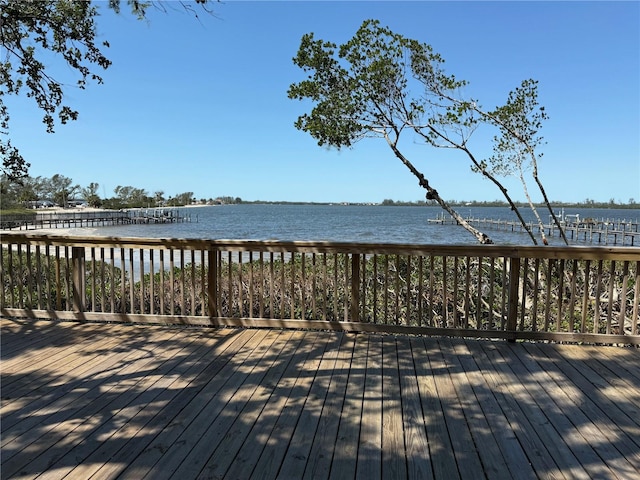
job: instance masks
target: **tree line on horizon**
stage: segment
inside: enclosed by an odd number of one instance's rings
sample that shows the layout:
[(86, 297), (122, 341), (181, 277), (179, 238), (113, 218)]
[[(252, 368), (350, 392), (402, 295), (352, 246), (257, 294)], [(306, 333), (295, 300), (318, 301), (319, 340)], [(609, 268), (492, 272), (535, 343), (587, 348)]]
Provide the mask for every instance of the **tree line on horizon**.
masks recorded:
[[(552, 203), (555, 207), (604, 208), (640, 209), (640, 203), (631, 197), (626, 204), (611, 198), (607, 201), (598, 201), (588, 198), (584, 200), (576, 202), (554, 201)], [(453, 206), (458, 207), (463, 206), (486, 207), (509, 207), (508, 203), (502, 200), (483, 201), (479, 200), (457, 200), (451, 199), (447, 202)], [(405, 201), (395, 201), (391, 199), (386, 199), (382, 201), (381, 205), (396, 206), (401, 206), (438, 205), (433, 201), (422, 201), (420, 200), (411, 202)], [(528, 202), (514, 201), (514, 204), (520, 207), (527, 207)], [(537, 204), (537, 206), (543, 206), (543, 204)]]
[(159, 207), (170, 206), (182, 206), (196, 204), (230, 204), (243, 202), (239, 197), (221, 196), (221, 197), (197, 200), (192, 192), (185, 192), (174, 195), (166, 196), (164, 191), (156, 191), (151, 194), (146, 189), (130, 186), (117, 186), (114, 190), (114, 195), (110, 197), (99, 197), (99, 184), (94, 182), (85, 187), (75, 184), (72, 179), (60, 174), (56, 174), (49, 178), (40, 176), (34, 177), (27, 175), (18, 180), (12, 179), (3, 174), (0, 179), (0, 194), (2, 198), (1, 209), (6, 210), (20, 208), (34, 208), (40, 206), (56, 206), (66, 207), (84, 204), (90, 207), (112, 209)]
[[(263, 204), (316, 204), (321, 205), (338, 204), (342, 202), (323, 202), (244, 200), (240, 197), (222, 196), (197, 199), (191, 191), (166, 196), (164, 191), (156, 191), (151, 194), (146, 189), (130, 186), (117, 186), (114, 190), (114, 195), (110, 197), (99, 197), (99, 184), (94, 182), (85, 187), (75, 184), (72, 179), (57, 173), (51, 177), (32, 177), (27, 175), (17, 181), (5, 175), (0, 176), (0, 196), (2, 200), (0, 209), (6, 210), (47, 206), (59, 206), (66, 207), (81, 204), (96, 208), (114, 209), (196, 205)], [(640, 203), (631, 197), (626, 204), (611, 198), (605, 202), (588, 198), (580, 202), (553, 201), (554, 207), (610, 208), (640, 209)], [(351, 205), (412, 206), (438, 206), (437, 201), (431, 200), (402, 201), (384, 198), (381, 202), (346, 202)], [(510, 207), (509, 203), (498, 199), (489, 201), (473, 200), (459, 200), (451, 199), (446, 202), (455, 207)], [(513, 201), (516, 206), (527, 207), (527, 202)]]

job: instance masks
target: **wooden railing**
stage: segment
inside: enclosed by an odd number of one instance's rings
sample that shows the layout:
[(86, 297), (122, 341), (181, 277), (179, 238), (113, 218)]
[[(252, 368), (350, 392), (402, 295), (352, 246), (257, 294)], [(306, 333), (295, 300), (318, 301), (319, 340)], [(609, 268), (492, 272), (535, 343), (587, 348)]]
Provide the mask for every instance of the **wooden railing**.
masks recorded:
[(415, 245), (303, 242), (75, 237), (7, 232), (2, 237), (0, 314), (15, 317), (140, 322), (175, 324), (286, 327), (436, 334), (497, 338), (640, 344), (640, 248)]

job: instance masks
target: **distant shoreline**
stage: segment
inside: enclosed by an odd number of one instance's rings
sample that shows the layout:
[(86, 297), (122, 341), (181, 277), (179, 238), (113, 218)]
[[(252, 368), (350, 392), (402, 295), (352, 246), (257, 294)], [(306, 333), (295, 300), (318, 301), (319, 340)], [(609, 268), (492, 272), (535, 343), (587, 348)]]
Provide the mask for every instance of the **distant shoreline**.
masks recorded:
[[(130, 210), (163, 209), (195, 208), (202, 207), (223, 207), (245, 205), (293, 205), (316, 206), (368, 206), (387, 207), (391, 206), (400, 207), (439, 207), (438, 203), (414, 202), (373, 203), (367, 202), (304, 202), (282, 201), (244, 201), (240, 203), (218, 204), (195, 204), (174, 206), (152, 207), (127, 207), (120, 209), (115, 209), (91, 207), (49, 207), (33, 209), (25, 209), (20, 212), (0, 210), (0, 214), (26, 214), (92, 212)], [(564, 203), (559, 202), (550, 204), (554, 210), (563, 209), (608, 209), (631, 210), (640, 210), (640, 204), (608, 204), (597, 203), (593, 204), (573, 203)], [(510, 208), (507, 203), (497, 201), (493, 202), (478, 202), (448, 203), (454, 209), (479, 207)], [(517, 208), (529, 209), (529, 205), (516, 202)], [(547, 209), (545, 204), (534, 204), (537, 209)]]

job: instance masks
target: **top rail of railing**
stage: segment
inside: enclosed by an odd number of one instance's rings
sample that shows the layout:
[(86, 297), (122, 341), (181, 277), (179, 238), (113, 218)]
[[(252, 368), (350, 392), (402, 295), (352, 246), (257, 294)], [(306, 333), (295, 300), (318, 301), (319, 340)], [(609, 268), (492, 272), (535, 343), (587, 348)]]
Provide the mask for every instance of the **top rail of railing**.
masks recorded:
[(1, 243), (79, 247), (128, 248), (204, 250), (214, 249), (226, 251), (335, 253), (442, 255), (462, 256), (507, 257), (550, 259), (611, 260), (633, 261), (640, 259), (640, 247), (570, 246), (487, 245), (372, 243), (313, 241), (249, 240), (227, 239), (161, 238), (90, 236), (12, 232), (5, 232), (1, 235)]

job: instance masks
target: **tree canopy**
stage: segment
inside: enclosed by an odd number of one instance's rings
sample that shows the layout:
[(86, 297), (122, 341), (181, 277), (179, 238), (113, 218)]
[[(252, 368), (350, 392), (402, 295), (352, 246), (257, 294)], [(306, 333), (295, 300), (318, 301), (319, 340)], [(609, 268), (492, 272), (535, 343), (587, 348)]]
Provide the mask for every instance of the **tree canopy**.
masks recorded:
[[(102, 198), (99, 194), (100, 185), (96, 182), (92, 182), (84, 188), (74, 183), (72, 179), (61, 174), (56, 174), (49, 178), (40, 176), (34, 178), (28, 175), (21, 178), (20, 182), (10, 181), (6, 174), (0, 176), (0, 195), (2, 199), (2, 210), (9, 210), (30, 207), (37, 205), (59, 206), (64, 208), (82, 203), (90, 207), (100, 207), (112, 209), (190, 205), (196, 202), (193, 192), (184, 192), (165, 198), (163, 191), (155, 191), (152, 197), (145, 189), (127, 185), (117, 185), (114, 190), (114, 196)], [(222, 203), (243, 203), (238, 197), (235, 202), (232, 197), (217, 197)], [(215, 203), (214, 199), (209, 199), (210, 204)], [(202, 204), (207, 202), (202, 198)]]
[[(536, 148), (542, 143), (536, 133), (545, 117), (543, 108), (538, 108), (536, 82), (526, 79), (515, 92), (511, 92), (506, 104), (491, 111), (483, 109), (477, 99), (463, 95), (468, 83), (444, 72), (444, 59), (427, 44), (402, 36), (381, 25), (377, 20), (365, 20), (352, 39), (341, 45), (315, 38), (313, 33), (304, 34), (293, 62), (307, 74), (306, 79), (291, 85), (287, 94), (291, 99), (310, 100), (313, 104), (311, 111), (298, 117), (295, 126), (315, 138), (319, 145), (339, 148), (350, 147), (363, 138), (376, 137), (384, 139), (394, 154), (411, 172), (426, 191), (426, 199), (434, 200), (482, 243), (492, 243), (490, 238), (466, 222), (442, 197), (425, 176), (403, 152), (400, 141), (407, 131), (433, 147), (456, 149), (466, 156), (474, 169), (497, 186), (535, 243), (536, 239), (506, 189), (497, 178), (498, 162), (509, 162), (513, 157), (509, 152), (526, 152), (530, 160), (537, 157)], [(481, 124), (499, 130), (494, 138), (496, 153), (490, 166), (490, 159), (477, 158), (469, 146), (469, 140)]]
[[(20, 154), (18, 148), (11, 143), (9, 136), (10, 113), (4, 100), (5, 95), (18, 95), (23, 94), (32, 99), (43, 113), (42, 120), (48, 132), (53, 132), (57, 122), (63, 124), (78, 118), (78, 111), (65, 102), (65, 90), (70, 87), (52, 75), (50, 64), (52, 56), (59, 62), (66, 64), (76, 77), (76, 88), (84, 89), (88, 82), (102, 83), (101, 72), (112, 64), (103, 51), (110, 46), (108, 41), (99, 42), (96, 36), (96, 21), (99, 12), (95, 1), (46, 0), (0, 0), (0, 43), (3, 53), (0, 63), (0, 156), (2, 160), (2, 172), (14, 179), (26, 176), (30, 165)], [(127, 0), (127, 4), (132, 14), (139, 18), (145, 18), (148, 8), (153, 7), (166, 10), (170, 2)], [(110, 0), (104, 5), (119, 13), (121, 9), (121, 0)], [(194, 0), (205, 11), (209, 11), (211, 0)], [(196, 14), (192, 5), (187, 2), (178, 2), (183, 8)]]

